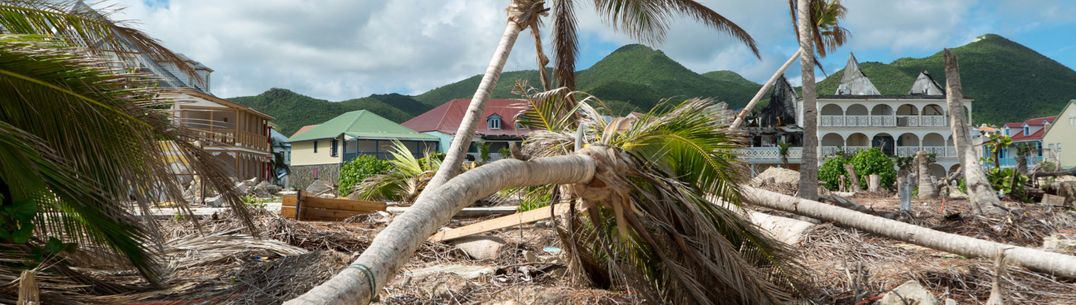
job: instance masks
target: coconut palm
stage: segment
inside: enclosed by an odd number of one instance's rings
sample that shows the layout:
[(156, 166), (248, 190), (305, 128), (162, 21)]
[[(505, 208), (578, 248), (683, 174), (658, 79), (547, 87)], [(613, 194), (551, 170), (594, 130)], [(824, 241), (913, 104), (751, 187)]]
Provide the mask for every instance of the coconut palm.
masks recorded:
[[(530, 28), (534, 35), (539, 52), (539, 70), (544, 87), (550, 88), (544, 75), (546, 60), (540, 49), (539, 30), (540, 18), (548, 13), (544, 0), (513, 0), (507, 9), (508, 22), (499, 44), (471, 101), (444, 159), (445, 166), (439, 169), (430, 183), (431, 188), (435, 188), (458, 174), (486, 103), (490, 97), (513, 45), (522, 30)], [(752, 38), (740, 27), (716, 12), (693, 0), (650, 1), (646, 0), (598, 0), (593, 3), (599, 14), (617, 29), (645, 42), (657, 42), (663, 40), (673, 15), (682, 14), (698, 20), (716, 29), (729, 33), (746, 44), (757, 54), (757, 48)], [(574, 88), (574, 71), (578, 46), (576, 31), (575, 0), (553, 0), (554, 51), (556, 55), (555, 76), (560, 86)]]
[[(722, 109), (701, 100), (690, 100), (674, 107), (660, 107), (636, 119), (617, 118), (609, 122), (584, 99), (573, 108), (583, 120), (573, 129), (575, 113), (564, 113), (549, 104), (566, 104), (548, 99), (537, 102), (523, 115), (532, 128), (540, 123), (561, 128), (535, 131), (526, 142), (522, 154), (536, 159), (531, 161), (503, 160), (474, 169), (419, 198), (409, 211), (395, 219), (351, 266), (325, 283), (291, 302), (296, 304), (367, 303), (379, 287), (383, 286), (426, 238), (467, 204), (506, 188), (544, 185), (571, 184), (569, 197), (578, 198), (579, 213), (569, 213), (568, 251), (581, 264), (576, 269), (597, 286), (628, 285), (658, 302), (697, 304), (780, 304), (790, 297), (782, 288), (798, 268), (781, 245), (765, 235), (740, 215), (742, 198), (739, 188), (743, 175), (730, 150), (740, 144), (719, 121)], [(714, 205), (706, 193), (722, 202)], [(560, 94), (551, 94), (551, 98), (565, 98)]]
[(782, 142), (778, 144), (778, 152), (780, 156), (782, 164), (782, 167), (787, 168), (789, 168), (789, 160), (788, 162), (789, 149), (791, 148), (791, 144), (790, 144), (786, 142)]
[(799, 38), (801, 59), (803, 111), (804, 122), (801, 122), (804, 130), (803, 135), (803, 150), (800, 169), (799, 196), (806, 199), (817, 199), (818, 177), (817, 128), (815, 79), (814, 75), (815, 59), (814, 54), (815, 34), (818, 24), (811, 19), (812, 11), (811, 0), (799, 0), (794, 10), (798, 25), (797, 38)]
[(75, 251), (95, 260), (135, 268), (146, 279), (155, 284), (160, 273), (156, 266), (160, 237), (153, 222), (145, 223), (134, 215), (135, 210), (146, 212), (166, 198), (172, 198), (185, 210), (179, 178), (170, 166), (169, 154), (174, 155), (192, 169), (205, 174), (214, 187), (221, 191), (239, 215), (248, 215), (220, 168), (184, 134), (169, 123), (167, 113), (159, 110), (167, 102), (156, 100), (154, 81), (143, 76), (121, 72), (107, 66), (107, 61), (87, 56), (83, 50), (66, 48), (63, 42), (37, 36), (1, 35), (0, 43), (0, 95), (3, 99), (0, 120), (0, 249), (5, 257), (22, 252), (21, 260), (0, 260), (0, 274), (38, 267), (43, 262), (30, 253), (46, 253), (48, 257), (65, 257)]
[[(839, 23), (845, 17), (847, 10), (839, 0), (810, 0), (812, 24), (817, 25), (812, 29), (814, 47), (819, 57), (824, 57), (844, 44), (850, 32)], [(770, 78), (740, 112), (730, 128), (738, 128), (743, 124), (744, 120), (761, 99), (765, 93), (801, 54), (803, 49), (798, 49)], [(789, 7), (792, 18), (793, 29), (798, 39), (800, 34), (799, 27), (797, 23), (795, 9), (796, 5), (793, 0), (789, 0)], [(815, 59), (816, 66), (821, 67)]]

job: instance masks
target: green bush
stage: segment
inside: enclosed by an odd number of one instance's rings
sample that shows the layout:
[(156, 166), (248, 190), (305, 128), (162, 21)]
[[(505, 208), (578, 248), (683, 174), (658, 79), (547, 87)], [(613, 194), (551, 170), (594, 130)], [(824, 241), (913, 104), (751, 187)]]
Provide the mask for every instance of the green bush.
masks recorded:
[[(869, 181), (868, 175), (875, 174), (880, 175), (882, 187), (888, 187), (894, 184), (896, 173), (894, 160), (882, 152), (877, 148), (872, 148), (867, 150), (862, 150), (850, 157), (839, 155), (827, 159), (819, 169), (818, 176), (819, 181), (828, 189), (833, 190), (839, 190), (839, 177), (846, 174), (844, 167), (845, 163), (850, 163), (855, 170), (859, 180), (861, 189), (866, 189)], [(846, 183), (850, 183), (851, 179), (847, 177)]]
[(489, 161), (491, 159), (490, 152), (490, 147), (488, 143), (482, 143), (479, 145), (480, 161), (481, 163), (485, 163)]
[[(993, 168), (988, 170), (987, 177), (991, 184), (991, 185), (995, 192), (1000, 190), (1005, 194), (1009, 195), (1012, 199), (1025, 202), (1029, 200), (1029, 199), (1022, 186), (1028, 182), (1028, 177), (1020, 174), (1013, 168), (1005, 168), (1001, 169)], [(1013, 175), (1016, 174), (1015, 181)]]
[(387, 172), (390, 168), (390, 162), (378, 159), (374, 156), (370, 155), (362, 155), (345, 164), (341, 169), (338, 184), (340, 195), (346, 195), (351, 192), (352, 187), (369, 177)]
[(896, 176), (895, 163), (890, 157), (886, 155), (878, 148), (871, 148), (869, 149), (860, 151), (852, 157), (850, 161), (859, 177), (860, 185), (861, 189), (867, 189), (868, 179), (867, 177), (872, 174), (880, 175), (882, 187), (889, 187), (894, 185)]
[(839, 190), (839, 177), (845, 174), (844, 165), (847, 161), (844, 156), (839, 155), (827, 159), (819, 169), (818, 172), (819, 181), (823, 184), (824, 187), (830, 190)]

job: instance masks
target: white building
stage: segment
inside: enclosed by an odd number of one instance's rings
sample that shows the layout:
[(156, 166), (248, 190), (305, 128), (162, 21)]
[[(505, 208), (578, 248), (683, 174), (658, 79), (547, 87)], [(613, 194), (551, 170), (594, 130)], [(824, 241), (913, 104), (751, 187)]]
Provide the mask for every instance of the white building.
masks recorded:
[[(878, 147), (888, 155), (911, 156), (921, 150), (935, 154), (937, 162), (931, 165), (931, 175), (942, 176), (959, 165), (949, 125), (949, 116), (943, 88), (925, 72), (920, 73), (906, 95), (883, 95), (860, 69), (854, 55), (850, 57), (835, 95), (820, 95), (817, 99), (818, 126), (817, 130), (819, 162), (841, 151), (851, 154), (863, 149)], [(965, 98), (964, 103), (969, 123), (972, 100)], [(798, 122), (802, 122), (802, 100), (797, 102)], [(760, 155), (758, 147), (751, 147), (752, 154)], [(754, 163), (750, 156), (741, 153), (748, 163)], [(777, 148), (767, 148), (775, 153)]]

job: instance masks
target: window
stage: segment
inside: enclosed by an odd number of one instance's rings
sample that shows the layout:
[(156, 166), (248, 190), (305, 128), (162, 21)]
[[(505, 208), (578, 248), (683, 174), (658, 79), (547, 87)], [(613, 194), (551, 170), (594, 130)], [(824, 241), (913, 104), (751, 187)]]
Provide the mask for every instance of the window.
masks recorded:
[(1030, 134), (1030, 128), (1027, 126), (1025, 126), (1023, 130), (1024, 137), (1025, 136), (1031, 135)]
[(1069, 121), (1070, 125), (1076, 126), (1076, 115), (1072, 115), (1074, 116), (1070, 116)]
[(318, 148), (318, 142), (316, 139), (313, 143), (313, 151), (316, 155)]
[(330, 142), (330, 156), (333, 157), (334, 157), (338, 156), (338, 152), (337, 154), (338, 148), (338, 143), (336, 139), (331, 139)]
[(501, 129), (502, 123), (502, 117), (496, 114), (492, 114), (487, 120), (487, 127), (490, 129)]

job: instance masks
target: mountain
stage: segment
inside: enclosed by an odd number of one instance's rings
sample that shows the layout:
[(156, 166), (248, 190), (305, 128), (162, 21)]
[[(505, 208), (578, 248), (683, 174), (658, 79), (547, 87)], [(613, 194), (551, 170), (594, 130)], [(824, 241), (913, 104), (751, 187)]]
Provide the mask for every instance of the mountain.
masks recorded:
[(296, 93), (286, 89), (274, 88), (255, 96), (239, 97), (230, 98), (231, 101), (250, 107), (274, 117), (274, 123), (279, 131), (288, 137), (304, 125), (321, 123), (349, 111), (365, 109), (391, 120), (401, 122), (431, 109), (431, 107), (420, 102), (409, 96), (397, 94), (373, 95), (367, 97), (337, 102), (317, 99)]
[[(577, 72), (577, 89), (598, 97), (609, 104), (615, 110), (647, 110), (656, 103), (666, 98), (710, 97), (720, 101), (728, 101), (734, 107), (743, 106), (761, 86), (730, 71), (716, 71), (701, 75), (690, 70), (670, 58), (661, 51), (652, 49), (642, 45), (634, 44), (621, 47), (587, 69)], [(468, 98), (472, 96), (483, 75), (476, 75), (467, 79), (430, 90), (414, 98), (428, 105), (434, 106), (454, 98)], [(508, 98), (519, 97), (511, 92), (517, 80), (525, 80), (531, 88), (540, 86), (537, 70), (504, 72), (493, 92), (493, 98)]]
[[(1005, 122), (1022, 121), (1029, 118), (1056, 115), (1067, 102), (1076, 97), (1076, 71), (1057, 62), (1029, 48), (995, 34), (989, 34), (978, 37), (973, 43), (951, 49), (960, 61), (961, 79), (965, 96), (973, 100), (973, 122), (1000, 124)], [(945, 86), (943, 53), (939, 52), (924, 58), (900, 58), (888, 64), (873, 62), (860, 63), (860, 68), (871, 80), (883, 95), (905, 95), (920, 71), (928, 71), (941, 86)], [(844, 70), (833, 73), (818, 85), (818, 93), (823, 94), (834, 94)]]

